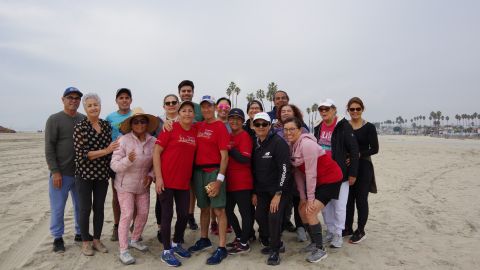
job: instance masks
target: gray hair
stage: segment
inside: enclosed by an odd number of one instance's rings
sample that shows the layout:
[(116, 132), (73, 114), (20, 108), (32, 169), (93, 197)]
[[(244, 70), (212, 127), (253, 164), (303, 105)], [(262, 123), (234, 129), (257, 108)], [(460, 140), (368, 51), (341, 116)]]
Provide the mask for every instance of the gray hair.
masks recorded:
[(82, 103), (85, 109), (87, 99), (94, 99), (96, 101), (101, 105), (101, 100), (99, 96), (95, 93), (88, 93), (84, 95), (83, 96)]

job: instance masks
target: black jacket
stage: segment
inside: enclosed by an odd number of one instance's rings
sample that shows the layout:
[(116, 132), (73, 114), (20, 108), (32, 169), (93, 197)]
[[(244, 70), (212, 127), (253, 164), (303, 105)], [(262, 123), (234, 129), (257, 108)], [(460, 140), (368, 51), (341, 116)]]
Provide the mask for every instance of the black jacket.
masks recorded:
[(256, 141), (252, 158), (253, 164), (254, 188), (254, 192), (266, 192), (273, 193), (278, 191), (282, 191), (282, 194), (290, 194), (292, 181), (291, 171), (290, 154), (289, 147), (285, 140), (276, 134), (271, 132), (263, 142)]
[[(343, 176), (343, 181), (347, 181), (349, 176), (357, 177), (359, 158), (359, 150), (358, 146), (357, 141), (353, 132), (353, 129), (347, 120), (344, 118), (338, 122), (333, 131), (331, 139), (332, 155), (332, 159), (335, 160), (342, 170)], [(314, 134), (318, 141), (320, 137), (321, 127), (322, 122), (314, 128)], [(350, 158), (350, 164), (347, 168), (346, 161), (347, 158)]]

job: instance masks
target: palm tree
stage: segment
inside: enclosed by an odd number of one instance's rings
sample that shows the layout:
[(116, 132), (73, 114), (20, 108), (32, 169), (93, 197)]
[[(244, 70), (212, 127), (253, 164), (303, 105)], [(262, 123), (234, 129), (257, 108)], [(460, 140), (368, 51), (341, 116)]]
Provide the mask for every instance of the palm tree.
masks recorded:
[(432, 125), (432, 121), (433, 117), (431, 116), (429, 116), (430, 124), (431, 127)]
[(274, 109), (273, 108), (273, 104), (275, 93), (278, 90), (278, 86), (273, 82), (271, 82), (267, 87), (268, 90), (267, 91), (266, 97), (269, 102), (270, 100), (270, 110)]
[(246, 97), (248, 103), (254, 100), (255, 98), (254, 93), (252, 92), (250, 93), (248, 93)]
[(318, 109), (319, 105), (316, 103), (314, 103), (311, 108), (311, 109), (313, 113), (314, 120), (316, 120), (316, 118), (319, 112), (318, 113)]
[(445, 119), (447, 123), (447, 127), (448, 126), (448, 122), (450, 118), (448, 117), (450, 116), (446, 116)]
[(308, 118), (308, 126), (311, 131), (312, 129), (311, 119), (310, 117), (311, 109), (307, 107), (306, 112), (307, 110)]
[(256, 98), (262, 103), (262, 107), (265, 108), (263, 100), (265, 98), (265, 94), (264, 90), (260, 89), (258, 89), (256, 93)]
[(230, 83), (227, 89), (226, 88), (226, 93), (229, 99), (231, 100), (231, 97), (234, 92), (236, 85), (234, 82), (230, 82)]
[(457, 115), (456, 113), (455, 118), (457, 121), (457, 125), (460, 125), (460, 121), (461, 117), (458, 113)]
[(478, 115), (475, 111), (472, 115), (472, 119), (475, 123), (476, 121), (476, 117), (477, 119)]
[(241, 91), (241, 90), (237, 85), (234, 90), (235, 98), (235, 107), (237, 107), (238, 96)]

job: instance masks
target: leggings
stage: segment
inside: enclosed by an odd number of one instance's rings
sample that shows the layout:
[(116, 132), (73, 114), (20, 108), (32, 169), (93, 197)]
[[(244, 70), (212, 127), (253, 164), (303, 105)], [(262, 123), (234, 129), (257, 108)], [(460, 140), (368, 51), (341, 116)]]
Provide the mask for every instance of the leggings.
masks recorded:
[(150, 193), (146, 192), (142, 194), (136, 194), (128, 192), (123, 192), (117, 191), (117, 194), (121, 210), (120, 220), (118, 230), (120, 252), (125, 252), (128, 248), (128, 241), (129, 227), (133, 219), (134, 213), (136, 208), (136, 214), (134, 222), (134, 229), (132, 233), (131, 239), (134, 241), (138, 241), (144, 229), (148, 217), (150, 202)]
[(345, 229), (348, 230), (353, 231), (353, 225), (355, 209), (355, 203), (357, 208), (358, 220), (357, 230), (363, 232), (368, 219), (369, 209), (368, 202), (368, 198), (371, 182), (372, 177), (371, 170), (360, 165), (357, 179), (354, 185), (350, 186), (348, 199), (345, 225)]
[[(108, 180), (86, 180), (77, 178), (75, 183), (78, 192), (80, 205), (80, 211), (79, 220), (81, 235), (83, 241), (91, 241), (89, 234), (89, 219), (91, 210), (93, 210), (93, 238), (99, 240), (102, 232), (104, 219), (104, 205), (109, 183)], [(91, 199), (93, 194), (93, 200)]]
[(161, 212), (162, 214), (161, 204), (159, 199), (159, 195), (157, 194), (156, 198), (155, 209), (155, 213), (157, 225), (161, 225)]
[(173, 242), (178, 243), (184, 242), (184, 234), (188, 220), (189, 205), (190, 197), (190, 190), (182, 190), (166, 188), (158, 197), (161, 205), (161, 225), (162, 223), (161, 234), (162, 243), (164, 246), (164, 250), (171, 250), (171, 224), (173, 216), (173, 202), (175, 201), (177, 220), (175, 226), (175, 230), (173, 240)]
[(266, 239), (270, 238), (270, 246), (272, 250), (278, 252), (281, 244), (282, 223), (284, 219), (284, 212), (287, 205), (291, 201), (289, 195), (282, 195), (279, 204), (278, 211), (274, 213), (270, 213), (270, 203), (275, 193), (265, 192), (259, 192), (257, 195), (257, 204), (255, 216), (256, 220), (259, 225), (259, 229), (260, 239)]
[[(247, 243), (250, 237), (253, 223), (252, 214), (251, 212), (252, 208), (251, 198), (252, 190), (242, 190), (240, 191), (227, 192), (226, 214), (227, 216), (228, 222), (234, 230), (237, 239), (238, 237), (241, 243)], [(240, 225), (236, 215), (235, 216), (234, 209), (237, 204), (241, 216), (242, 222), (241, 228)]]

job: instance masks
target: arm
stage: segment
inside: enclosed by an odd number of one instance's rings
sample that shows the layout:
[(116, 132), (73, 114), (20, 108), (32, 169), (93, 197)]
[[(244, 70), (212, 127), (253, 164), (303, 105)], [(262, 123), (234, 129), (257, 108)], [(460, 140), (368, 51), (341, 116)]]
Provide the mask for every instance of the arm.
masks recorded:
[(251, 162), (251, 161), (250, 157), (246, 156), (241, 154), (239, 150), (234, 148), (229, 151), (228, 152), (229, 156), (230, 156), (236, 161), (243, 164), (247, 164), (247, 163)]
[(164, 190), (164, 185), (162, 173), (161, 168), (161, 153), (162, 153), (164, 149), (161, 145), (157, 144), (156, 143), (154, 147), (153, 158), (153, 164), (155, 177), (156, 181), (155, 180), (157, 194), (161, 194)]
[(110, 165), (111, 169), (115, 172), (118, 173), (126, 171), (133, 163), (134, 159), (133, 157), (133, 161), (129, 156), (128, 157), (126, 152), (125, 137), (121, 136), (119, 140), (120, 141), (119, 148), (114, 151), (112, 157), (112, 159)]
[(348, 153), (350, 158), (350, 165), (348, 170), (349, 178), (350, 183), (355, 182), (357, 175), (359, 156), (358, 144), (355, 136), (353, 133), (353, 129), (350, 124), (345, 124), (347, 125), (344, 125), (345, 130), (344, 131), (344, 142)]
[(369, 145), (369, 149), (365, 151), (360, 152), (360, 156), (363, 157), (367, 157), (378, 153), (379, 149), (378, 137), (377, 134), (375, 126), (373, 124), (369, 124), (367, 132), (368, 139)]
[(51, 117), (49, 117), (46, 123), (45, 130), (45, 155), (47, 164), (49, 169), (52, 174), (59, 172), (59, 167), (57, 163), (56, 152), (56, 142), (58, 138), (58, 131), (56, 125), (53, 120), (51, 115)]
[(287, 182), (291, 172), (290, 157), (290, 152), (289, 147), (285, 141), (282, 139), (278, 141), (276, 147), (276, 151), (273, 157), (275, 163), (279, 172), (278, 181), (278, 185), (275, 191), (280, 191), (284, 192), (287, 191), (286, 180)]
[(301, 153), (303, 157), (305, 164), (305, 179), (306, 191), (307, 195), (306, 196), (308, 201), (315, 201), (315, 192), (317, 180), (317, 162), (318, 156), (317, 151), (319, 146), (313, 141), (309, 141), (302, 145)]

